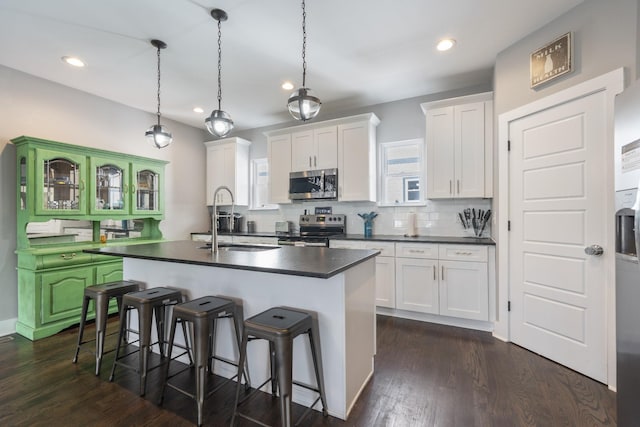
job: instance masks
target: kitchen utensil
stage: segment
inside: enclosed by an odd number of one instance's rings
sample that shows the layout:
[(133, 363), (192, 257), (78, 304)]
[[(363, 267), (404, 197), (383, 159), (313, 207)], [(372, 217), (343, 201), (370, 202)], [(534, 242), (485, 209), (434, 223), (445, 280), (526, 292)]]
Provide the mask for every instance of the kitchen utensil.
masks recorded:
[(247, 221), (247, 233), (255, 233), (256, 231), (256, 225), (255, 221)]

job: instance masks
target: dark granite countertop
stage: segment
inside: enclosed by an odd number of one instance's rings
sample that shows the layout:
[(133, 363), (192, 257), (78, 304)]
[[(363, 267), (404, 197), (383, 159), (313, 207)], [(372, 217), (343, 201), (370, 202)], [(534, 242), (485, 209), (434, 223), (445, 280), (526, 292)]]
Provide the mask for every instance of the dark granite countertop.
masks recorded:
[[(353, 240), (401, 242), (428, 243), (459, 244), (484, 245), (495, 245), (494, 239), (489, 238), (462, 237), (444, 236), (425, 236), (407, 237), (400, 235), (374, 235), (371, 237), (366, 237), (362, 234), (349, 234), (342, 236), (332, 236), (331, 240)], [(218, 235), (235, 236), (275, 237), (283, 235), (272, 232), (261, 232), (251, 233), (241, 232), (239, 233), (221, 233)], [(297, 237), (300, 233), (283, 234), (289, 236)], [(211, 234), (208, 232), (202, 233), (190, 233), (193, 234)]]
[(91, 249), (85, 249), (85, 252), (124, 257), (198, 265), (292, 275), (321, 278), (329, 278), (377, 255), (380, 251), (370, 250), (333, 249), (322, 247), (277, 247), (273, 249), (261, 251), (221, 251), (214, 255), (207, 249), (201, 249), (203, 242), (185, 241), (167, 241), (155, 243), (126, 246), (114, 246)]
[(407, 237), (400, 235), (374, 235), (371, 237), (366, 237), (362, 234), (347, 234), (336, 239), (349, 240), (376, 241), (385, 241), (401, 243), (432, 243), (455, 244), (486, 245), (496, 245), (492, 238), (463, 237), (441, 236), (425, 236)]

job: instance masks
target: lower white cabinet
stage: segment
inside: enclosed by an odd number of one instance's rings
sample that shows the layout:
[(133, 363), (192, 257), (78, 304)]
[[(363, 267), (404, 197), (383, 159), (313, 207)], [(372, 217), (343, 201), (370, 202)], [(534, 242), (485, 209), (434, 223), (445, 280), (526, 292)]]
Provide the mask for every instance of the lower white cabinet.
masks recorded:
[(379, 241), (371, 242), (351, 240), (330, 240), (330, 248), (358, 249), (367, 249), (380, 251), (380, 255), (376, 256), (376, 305), (381, 307), (396, 308), (395, 297), (396, 293), (395, 288), (395, 244), (392, 242), (381, 242)]
[(396, 308), (404, 310), (435, 314), (439, 314), (439, 294), (437, 274), (438, 261), (436, 260), (413, 258), (404, 258), (400, 257), (395, 259), (396, 269)]
[(488, 260), (488, 251), (486, 246), (468, 245), (396, 243), (396, 307), (400, 309), (467, 319), (487, 321), (489, 317)]
[(489, 321), (489, 313), (488, 246), (479, 245), (464, 245), (421, 243), (399, 243), (376, 241), (344, 240), (330, 240), (330, 247), (335, 248), (380, 250), (380, 254), (376, 258), (376, 306), (474, 320)]
[(486, 262), (444, 261), (439, 261), (440, 270), (439, 297), (440, 315), (487, 321), (489, 316), (488, 291), (488, 274)]

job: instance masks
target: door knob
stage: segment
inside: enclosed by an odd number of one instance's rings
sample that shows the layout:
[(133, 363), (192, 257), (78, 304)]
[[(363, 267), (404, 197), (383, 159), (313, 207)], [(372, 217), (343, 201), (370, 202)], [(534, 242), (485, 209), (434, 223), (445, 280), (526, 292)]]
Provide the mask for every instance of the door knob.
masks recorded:
[(603, 254), (603, 249), (601, 246), (597, 245), (593, 245), (586, 247), (584, 250), (585, 254), (592, 256), (599, 256)]

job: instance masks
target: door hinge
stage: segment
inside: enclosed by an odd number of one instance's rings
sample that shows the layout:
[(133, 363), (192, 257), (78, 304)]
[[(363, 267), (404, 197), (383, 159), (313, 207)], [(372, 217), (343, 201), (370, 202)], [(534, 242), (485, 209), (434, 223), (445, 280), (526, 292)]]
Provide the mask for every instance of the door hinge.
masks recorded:
[(507, 223), (508, 228), (508, 231), (512, 230), (511, 229), (511, 224), (510, 220), (508, 220), (508, 225)]
[(508, 301), (507, 309), (509, 313), (511, 310), (511, 301)]
[(507, 150), (510, 151), (511, 149), (511, 143), (509, 139), (507, 142)]

